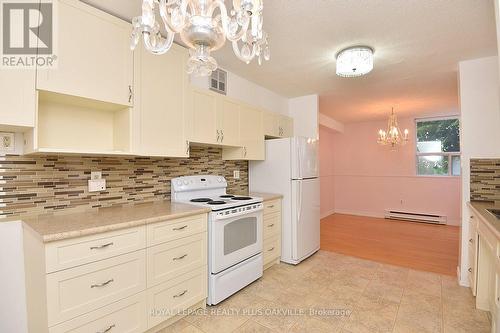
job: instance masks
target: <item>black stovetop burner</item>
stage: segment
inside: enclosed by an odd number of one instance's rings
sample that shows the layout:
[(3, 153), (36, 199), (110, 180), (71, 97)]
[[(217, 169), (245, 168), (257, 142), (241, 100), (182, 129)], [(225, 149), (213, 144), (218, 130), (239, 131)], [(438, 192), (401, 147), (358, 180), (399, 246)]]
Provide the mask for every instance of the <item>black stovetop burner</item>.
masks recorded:
[(233, 198), (236, 196), (232, 195), (221, 195), (220, 198)]
[(213, 200), (209, 198), (196, 198), (191, 200), (190, 201), (190, 202), (201, 203), (209, 202)]
[(210, 201), (208, 202), (207, 203), (207, 204), (212, 205), (221, 205), (227, 203), (224, 201)]
[(249, 200), (253, 199), (250, 197), (243, 196), (239, 197), (233, 197), (232, 200), (244, 201), (245, 200)]

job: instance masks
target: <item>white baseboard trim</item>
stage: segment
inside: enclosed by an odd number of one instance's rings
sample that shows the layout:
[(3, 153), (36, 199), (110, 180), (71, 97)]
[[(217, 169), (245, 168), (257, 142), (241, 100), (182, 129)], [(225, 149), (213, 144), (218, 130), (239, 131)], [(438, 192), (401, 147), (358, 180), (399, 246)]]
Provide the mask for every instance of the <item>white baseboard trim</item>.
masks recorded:
[(328, 211), (327, 212), (322, 214), (320, 217), (320, 219), (322, 219), (327, 217), (335, 213), (335, 211), (336, 210), (332, 209)]

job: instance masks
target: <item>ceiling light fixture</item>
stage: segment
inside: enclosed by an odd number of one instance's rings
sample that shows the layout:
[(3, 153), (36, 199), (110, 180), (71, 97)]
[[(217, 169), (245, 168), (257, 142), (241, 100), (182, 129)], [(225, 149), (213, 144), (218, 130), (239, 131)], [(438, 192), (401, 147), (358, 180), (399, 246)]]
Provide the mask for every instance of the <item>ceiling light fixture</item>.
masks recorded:
[(398, 123), (397, 118), (394, 112), (394, 108), (393, 108), (390, 116), (388, 122), (387, 130), (385, 131), (381, 129), (379, 130), (377, 143), (383, 145), (389, 145), (394, 148), (398, 145), (404, 145), (408, 141), (409, 133), (408, 129), (405, 129), (403, 134), (400, 129)]
[(365, 75), (372, 71), (373, 67), (373, 56), (374, 52), (372, 48), (365, 46), (356, 46), (354, 47), (350, 47), (343, 50), (338, 53), (336, 59), (336, 75), (343, 77), (357, 77)]
[[(221, 48), (227, 39), (232, 43), (234, 53), (241, 60), (248, 64), (256, 57), (261, 65), (262, 59), (269, 60), (270, 52), (267, 34), (263, 30), (263, 0), (232, 0), (233, 8), (229, 13), (223, 0), (143, 0), (142, 9), (142, 16), (136, 17), (132, 20), (133, 28), (131, 48), (135, 49), (142, 35), (146, 49), (155, 54), (164, 54), (171, 48), (175, 34), (179, 33), (182, 40), (190, 49), (190, 56), (187, 67), (187, 73), (203, 76), (209, 76), (218, 66), (216, 60), (211, 56), (211, 52)], [(156, 6), (166, 32), (165, 38), (160, 33), (160, 25), (156, 18)]]

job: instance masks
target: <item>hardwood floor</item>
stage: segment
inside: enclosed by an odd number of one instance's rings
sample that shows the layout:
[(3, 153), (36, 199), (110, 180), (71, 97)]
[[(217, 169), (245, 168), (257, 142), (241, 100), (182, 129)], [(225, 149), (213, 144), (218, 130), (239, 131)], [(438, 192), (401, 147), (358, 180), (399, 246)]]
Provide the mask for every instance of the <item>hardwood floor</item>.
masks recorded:
[(459, 228), (455, 226), (435, 225), (357, 216), (334, 214), (321, 220), (321, 249), (380, 262), (449, 275), (456, 275), (456, 269), (458, 264), (459, 246)]

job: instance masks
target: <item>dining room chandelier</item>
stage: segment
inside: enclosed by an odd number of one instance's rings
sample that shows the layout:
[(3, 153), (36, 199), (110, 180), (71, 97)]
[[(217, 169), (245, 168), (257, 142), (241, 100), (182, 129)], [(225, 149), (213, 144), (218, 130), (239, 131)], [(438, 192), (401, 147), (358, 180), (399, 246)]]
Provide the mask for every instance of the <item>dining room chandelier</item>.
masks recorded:
[[(164, 54), (171, 48), (175, 35), (179, 34), (181, 39), (189, 48), (189, 59), (187, 65), (187, 72), (200, 76), (209, 76), (218, 66), (216, 60), (211, 56), (212, 52), (221, 48), (225, 43), (226, 39), (231, 42), (234, 53), (239, 59), (248, 64), (256, 57), (260, 66), (263, 59), (270, 60), (269, 37), (263, 30), (263, 0), (232, 0), (233, 8), (228, 12), (224, 0), (143, 0), (142, 7), (142, 15), (132, 19), (133, 30), (131, 40), (131, 49), (135, 49), (142, 35), (145, 48), (153, 54)], [(164, 29), (164, 35), (161, 34), (161, 25)], [(157, 13), (162, 21), (157, 20)]]
[(397, 118), (394, 112), (394, 108), (392, 108), (392, 111), (388, 121), (388, 125), (386, 130), (380, 129), (378, 133), (378, 138), (377, 143), (383, 145), (390, 145), (393, 149), (398, 145), (403, 145), (407, 143), (409, 136), (409, 132), (407, 128), (402, 132), (398, 124)]

